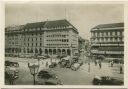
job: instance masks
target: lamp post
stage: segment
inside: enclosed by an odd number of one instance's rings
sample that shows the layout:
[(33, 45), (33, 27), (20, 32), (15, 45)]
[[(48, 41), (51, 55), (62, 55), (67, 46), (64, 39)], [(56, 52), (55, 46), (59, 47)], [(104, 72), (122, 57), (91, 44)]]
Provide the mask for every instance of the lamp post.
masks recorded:
[(35, 64), (30, 66), (30, 63), (28, 63), (28, 66), (30, 70), (31, 75), (33, 75), (33, 83), (35, 86), (35, 78), (38, 72), (39, 66), (40, 65), (35, 65)]
[(38, 65), (40, 66), (40, 59), (39, 54), (35, 54), (35, 59), (39, 60), (38, 61)]

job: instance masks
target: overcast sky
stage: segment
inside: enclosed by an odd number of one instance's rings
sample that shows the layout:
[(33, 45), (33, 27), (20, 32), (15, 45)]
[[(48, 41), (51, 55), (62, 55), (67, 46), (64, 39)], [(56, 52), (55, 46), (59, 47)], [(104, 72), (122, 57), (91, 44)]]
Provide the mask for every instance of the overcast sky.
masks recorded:
[(54, 20), (65, 19), (69, 20), (71, 24), (72, 24), (78, 29), (80, 36), (86, 39), (89, 39), (90, 37), (90, 29), (97, 25), (101, 24), (114, 23), (123, 22), (123, 18), (124, 12), (123, 5), (117, 4), (31, 4), (25, 3), (27, 4), (6, 4), (6, 8), (5, 11), (6, 15), (5, 16), (6, 26), (19, 25), (20, 25), (33, 22), (37, 22), (49, 20)]

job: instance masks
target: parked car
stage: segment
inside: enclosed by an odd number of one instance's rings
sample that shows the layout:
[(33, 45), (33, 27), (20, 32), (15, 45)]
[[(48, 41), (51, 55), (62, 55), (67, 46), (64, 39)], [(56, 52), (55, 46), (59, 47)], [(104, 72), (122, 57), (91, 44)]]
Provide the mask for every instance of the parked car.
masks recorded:
[(53, 68), (57, 66), (57, 63), (56, 62), (52, 62), (50, 66), (49, 64), (49, 68)]
[(123, 58), (122, 60), (118, 59), (113, 59), (112, 61), (115, 63), (123, 63), (121, 64), (125, 63), (123, 61)]
[(19, 67), (19, 63), (17, 62), (15, 62), (5, 61), (5, 66), (10, 66)]
[(93, 80), (93, 85), (123, 85), (123, 81), (115, 78), (114, 77), (106, 76), (102, 76), (100, 77), (95, 77)]
[(61, 85), (62, 84), (57, 75), (52, 72), (50, 71), (52, 70), (42, 70), (38, 73), (37, 77), (38, 75), (38, 79), (37, 84), (42, 85)]
[(71, 66), (71, 69), (75, 71), (79, 69), (81, 65), (82, 67), (83, 63), (81, 60), (81, 62), (75, 63)]
[(61, 60), (59, 63), (60, 67), (62, 68), (66, 67), (66, 66), (68, 62), (68, 60)]

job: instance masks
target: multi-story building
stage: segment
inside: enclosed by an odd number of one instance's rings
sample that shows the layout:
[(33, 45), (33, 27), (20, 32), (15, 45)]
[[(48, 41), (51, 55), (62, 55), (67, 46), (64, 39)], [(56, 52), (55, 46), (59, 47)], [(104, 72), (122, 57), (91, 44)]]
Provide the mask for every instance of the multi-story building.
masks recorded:
[(21, 47), (20, 49), (21, 45), (21, 38), (20, 29), (24, 28), (23, 27), (23, 25), (19, 26), (7, 27), (5, 30), (5, 51), (6, 55), (11, 55), (9, 56), (14, 55), (19, 55), (20, 51), (21, 53)]
[(85, 39), (83, 39), (83, 38), (79, 36), (78, 41), (78, 45), (79, 43), (78, 48), (79, 46), (79, 51), (83, 50), (81, 49), (85, 50)]
[(111, 24), (102, 24), (95, 27), (91, 29), (91, 53), (96, 56), (101, 55), (102, 55), (106, 58), (111, 59), (122, 59), (124, 55), (124, 23), (113, 23)]
[[(10, 29), (6, 28), (5, 35), (6, 53), (7, 54), (9, 53), (14, 54), (14, 52), (12, 51), (7, 51), (13, 48), (11, 47), (14, 46), (14, 48), (16, 48), (18, 47), (20, 51), (16, 52), (18, 55), (27, 56), (34, 56), (36, 54), (42, 55), (44, 54), (55, 55), (59, 54), (74, 55), (77, 51), (78, 53), (78, 32), (76, 28), (70, 23), (66, 20), (57, 20), (55, 21), (46, 21), (42, 22), (30, 23), (20, 26), (19, 25), (20, 29), (16, 29), (16, 33), (15, 34), (15, 30)], [(12, 44), (12, 39), (11, 39), (13, 36), (17, 38), (17, 39), (14, 44)], [(17, 42), (17, 44), (19, 45), (15, 46)], [(10, 42), (11, 40), (11, 43), (8, 42)]]

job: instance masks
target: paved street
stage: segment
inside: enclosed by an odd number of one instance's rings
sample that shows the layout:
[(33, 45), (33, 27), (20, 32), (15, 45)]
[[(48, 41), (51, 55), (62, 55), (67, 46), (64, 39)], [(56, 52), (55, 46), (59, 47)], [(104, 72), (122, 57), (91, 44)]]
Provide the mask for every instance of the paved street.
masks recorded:
[[(98, 65), (96, 67), (93, 61), (90, 65), (90, 70), (89, 72), (89, 67), (88, 63), (83, 63), (85, 64), (81, 66), (79, 70), (75, 71), (72, 70), (68, 68), (63, 68), (57, 67), (50, 70), (57, 74), (59, 78), (65, 86), (66, 85), (89, 85), (91, 84), (92, 86), (92, 81), (95, 75), (104, 76), (104, 75), (106, 76), (110, 76), (115, 77), (119, 79), (123, 80), (123, 74), (119, 74), (119, 65), (117, 64), (115, 64), (113, 68), (111, 67), (109, 67), (108, 63), (102, 63), (102, 68), (100, 69)], [(19, 80), (18, 78), (15, 82), (16, 85), (29, 85), (33, 84), (33, 77), (30, 73), (27, 62), (36, 63), (37, 61), (38, 60), (23, 58), (6, 58), (6, 60), (8, 60), (17, 61), (19, 64), (20, 65), (19, 70)], [(48, 60), (44, 60), (40, 61), (40, 67), (39, 71), (40, 70), (47, 68), (45, 66), (46, 62), (51, 63), (51, 59), (46, 59)]]

